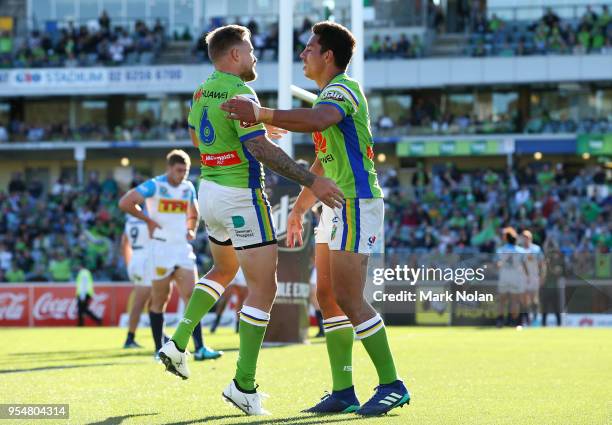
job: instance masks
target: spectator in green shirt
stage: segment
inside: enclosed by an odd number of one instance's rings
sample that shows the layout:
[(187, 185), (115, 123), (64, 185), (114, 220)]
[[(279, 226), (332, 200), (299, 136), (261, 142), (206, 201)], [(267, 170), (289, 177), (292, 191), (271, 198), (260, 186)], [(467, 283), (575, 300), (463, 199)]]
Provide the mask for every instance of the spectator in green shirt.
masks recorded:
[(485, 174), (483, 178), (484, 182), (488, 184), (494, 184), (498, 182), (499, 178), (497, 174), (488, 169)]
[(494, 33), (498, 31), (502, 26), (503, 25), (503, 21), (495, 14), (493, 14), (489, 23), (489, 26), (490, 32)]
[(590, 45), (591, 41), (591, 36), (588, 30), (585, 26), (583, 26), (578, 35), (578, 42), (579, 44), (582, 48), (584, 53), (588, 52), (589, 50)]
[(12, 38), (9, 33), (5, 32), (0, 32), (0, 66), (7, 67), (11, 65), (11, 55), (13, 47)]
[(601, 53), (601, 51), (605, 44), (605, 38), (603, 33), (601, 29), (599, 28), (595, 28), (592, 33), (592, 51), (593, 51), (597, 53)]
[(49, 268), (49, 272), (52, 281), (59, 282), (66, 282), (71, 280), (71, 264), (70, 259), (66, 258), (63, 252), (59, 251), (56, 255), (54, 259), (50, 261)]
[(450, 219), (449, 223), (449, 227), (452, 229), (460, 229), (465, 228), (467, 224), (467, 220), (466, 219), (459, 210), (455, 210), (454, 213), (453, 217)]
[(18, 283), (25, 282), (25, 274), (23, 270), (18, 267), (16, 260), (12, 260), (11, 266), (6, 272), (6, 280), (10, 283)]
[(382, 46), (379, 35), (375, 35), (369, 47), (369, 52), (375, 57), (379, 57), (381, 53), (382, 49)]
[(553, 181), (555, 176), (553, 171), (551, 171), (549, 165), (545, 164), (542, 170), (537, 174), (536, 178), (539, 184), (544, 187), (548, 187)]
[(601, 209), (597, 203), (592, 200), (588, 201), (590, 202), (585, 202), (581, 207), (581, 211), (587, 223), (592, 223), (596, 221), (601, 211)]

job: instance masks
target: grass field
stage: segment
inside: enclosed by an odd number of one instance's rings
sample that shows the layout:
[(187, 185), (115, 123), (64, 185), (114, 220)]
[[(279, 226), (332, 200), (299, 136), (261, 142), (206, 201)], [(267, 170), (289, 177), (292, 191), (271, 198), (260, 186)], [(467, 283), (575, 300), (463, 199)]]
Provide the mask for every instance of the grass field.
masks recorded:
[[(354, 415), (312, 416), (299, 412), (318, 400), (330, 384), (325, 347), (322, 340), (314, 340), (312, 344), (263, 349), (257, 377), (262, 391), (271, 395), (265, 405), (274, 415), (267, 417), (247, 417), (221, 401), (220, 392), (232, 377), (237, 354), (237, 336), (226, 329), (207, 339), (207, 344), (227, 352), (220, 360), (191, 364), (192, 378), (185, 382), (163, 371), (163, 367), (152, 360), (149, 330), (141, 330), (139, 341), (149, 344), (146, 350), (120, 350), (125, 330), (114, 328), (63, 328), (0, 329), (0, 403), (69, 403), (71, 424), (342, 424), (357, 420), (362, 424), (612, 424), (612, 329), (527, 329), (523, 331), (467, 328), (389, 328), (393, 348), (400, 372), (412, 394), (412, 404), (381, 418), (360, 419)], [(355, 343), (354, 366), (357, 392), (362, 403), (368, 399), (376, 382), (375, 372), (360, 344)], [(67, 423), (49, 420), (29, 422), (0, 420), (0, 423)]]

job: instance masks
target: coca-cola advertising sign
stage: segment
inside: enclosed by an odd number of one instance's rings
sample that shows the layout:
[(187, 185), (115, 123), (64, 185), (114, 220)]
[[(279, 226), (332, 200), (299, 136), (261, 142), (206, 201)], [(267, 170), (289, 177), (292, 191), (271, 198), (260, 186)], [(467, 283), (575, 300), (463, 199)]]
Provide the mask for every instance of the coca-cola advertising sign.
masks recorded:
[[(78, 318), (78, 314), (77, 299), (72, 295), (65, 295), (55, 291), (47, 290), (38, 296), (33, 307), (32, 313), (34, 321), (55, 320), (69, 320), (73, 322)], [(89, 309), (98, 317), (105, 317), (105, 312), (110, 295), (107, 291), (103, 293), (96, 293), (92, 298), (89, 305)]]
[(28, 297), (29, 288), (14, 288), (0, 288), (0, 326), (28, 326), (29, 310), (29, 295)]
[[(6, 285), (0, 286), (0, 326), (71, 326), (76, 325), (78, 317), (77, 301), (75, 295), (75, 286), (65, 284), (23, 284), (21, 285)], [(134, 287), (129, 284), (106, 284), (95, 286), (95, 293), (89, 304), (90, 310), (96, 315), (103, 318), (103, 324), (107, 326), (116, 326), (122, 313), (126, 312), (130, 294)], [(87, 318), (84, 325), (94, 325), (94, 322)]]

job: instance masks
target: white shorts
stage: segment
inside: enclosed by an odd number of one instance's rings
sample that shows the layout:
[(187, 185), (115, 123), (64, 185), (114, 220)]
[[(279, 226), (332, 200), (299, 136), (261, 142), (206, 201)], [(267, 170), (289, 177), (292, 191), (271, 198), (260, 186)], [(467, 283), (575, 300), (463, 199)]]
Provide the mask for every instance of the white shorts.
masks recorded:
[(526, 286), (525, 290), (530, 292), (539, 291), (540, 284), (539, 280), (539, 276), (535, 275), (529, 275), (526, 281)]
[(316, 288), (317, 284), (317, 271), (316, 266), (313, 266), (310, 278), (310, 285), (315, 288)]
[(152, 239), (150, 253), (150, 269), (152, 280), (161, 280), (172, 274), (176, 268), (181, 268), (192, 270), (196, 267), (195, 263), (196, 257), (193, 251), (193, 247), (188, 242), (168, 242)]
[(328, 244), (329, 249), (347, 251), (368, 255), (372, 253), (373, 247), (377, 239), (381, 237), (384, 224), (384, 202), (382, 198), (364, 199), (354, 198), (356, 199), (345, 199), (344, 207), (332, 209), (324, 205), (319, 223), (315, 231), (315, 243), (323, 243)]
[(229, 283), (240, 287), (247, 287), (246, 280), (243, 273), (241, 268), (239, 268), (237, 273), (233, 280)]
[(209, 239), (214, 243), (221, 245), (232, 245), (236, 249), (245, 249), (277, 243), (275, 228), (272, 217), (270, 205), (264, 192), (260, 189), (238, 188), (223, 186), (207, 180), (201, 180), (198, 195), (198, 200), (200, 212), (205, 224)]
[(133, 251), (133, 253), (127, 269), (129, 280), (138, 286), (145, 286), (150, 287), (151, 285), (150, 270), (148, 266), (149, 260), (149, 252), (144, 247), (139, 250)]
[(523, 273), (518, 273), (515, 271), (507, 271), (501, 270), (500, 272), (498, 284), (498, 290), (499, 294), (520, 294), (525, 291), (526, 277)]

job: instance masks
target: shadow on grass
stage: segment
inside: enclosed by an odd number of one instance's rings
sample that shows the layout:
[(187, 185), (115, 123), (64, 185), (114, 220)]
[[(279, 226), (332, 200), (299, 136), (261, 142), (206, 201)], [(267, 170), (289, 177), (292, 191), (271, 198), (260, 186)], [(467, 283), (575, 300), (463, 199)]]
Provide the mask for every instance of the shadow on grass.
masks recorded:
[(245, 417), (245, 415), (241, 414), (227, 414), (229, 415), (224, 415), (210, 416), (198, 419), (191, 420), (187, 421), (174, 422), (170, 423), (166, 423), (163, 425), (186, 425), (203, 423), (207, 423), (208, 421), (223, 420), (227, 419)]
[(160, 413), (144, 413), (140, 414), (133, 414), (120, 416), (110, 417), (104, 420), (97, 422), (93, 422), (86, 425), (117, 425), (121, 424), (124, 420), (137, 417), (150, 416), (158, 415)]
[(230, 419), (249, 418), (242, 414), (229, 414), (225, 415), (209, 416), (187, 421), (174, 422), (170, 423), (166, 423), (163, 425), (187, 425), (203, 423), (207, 423), (211, 421), (223, 421), (223, 423), (238, 423), (248, 425), (286, 424), (309, 425), (339, 423), (345, 423), (349, 421), (369, 419), (376, 419), (376, 417), (367, 417), (352, 415), (351, 417), (340, 414), (340, 418), (338, 414), (328, 415), (310, 415), (306, 414), (299, 416), (287, 417), (272, 419), (265, 418), (253, 420), (246, 422), (241, 421), (235, 422), (224, 422)]
[[(65, 362), (86, 360), (105, 359), (139, 358), (141, 357), (146, 358), (152, 358), (153, 354), (151, 350), (137, 350), (139, 351), (134, 351), (109, 354), (101, 354), (97, 352), (90, 352), (90, 355), (72, 356), (50, 357), (42, 359), (43, 358), (30, 358), (28, 359), (18, 358), (18, 360), (12, 359), (0, 359), (0, 365), (5, 364), (11, 364), (36, 361), (39, 362)], [(78, 354), (85, 354), (85, 352), (81, 352)]]
[(99, 367), (114, 366), (118, 366), (132, 364), (139, 364), (135, 362), (124, 362), (122, 363), (99, 363), (93, 364), (71, 365), (47, 366), (33, 368), (13, 369), (8, 369), (0, 370), (0, 374), (10, 374), (19, 373), (34, 372), (56, 370), (74, 369), (81, 368)]
[(55, 351), (47, 351), (31, 352), (27, 352), (9, 353), (6, 355), (37, 356), (46, 356), (50, 355), (63, 354), (67, 355), (72, 354), (79, 354), (97, 352), (97, 353), (106, 352), (111, 352), (120, 350), (123, 348), (117, 347), (115, 348), (110, 348), (93, 350), (89, 349), (83, 350), (77, 350)]
[[(0, 356), (0, 359), (5, 357), (14, 356), (51, 357), (55, 355), (70, 355), (89, 354), (93, 357), (98, 357), (102, 356), (109, 357), (149, 356), (153, 352), (149, 349), (125, 349), (118, 347), (114, 348), (96, 349), (51, 351), (25, 352), (19, 352), (9, 353)], [(303, 344), (289, 343), (285, 344), (264, 346), (265, 349), (269, 349), (290, 347)], [(230, 347), (213, 347), (217, 350), (227, 352), (236, 352), (240, 349), (236, 346), (232, 346)], [(310, 338), (308, 345), (322, 344), (326, 342), (324, 338)], [(119, 353), (112, 355), (105, 355), (102, 353), (108, 353), (119, 352)]]

